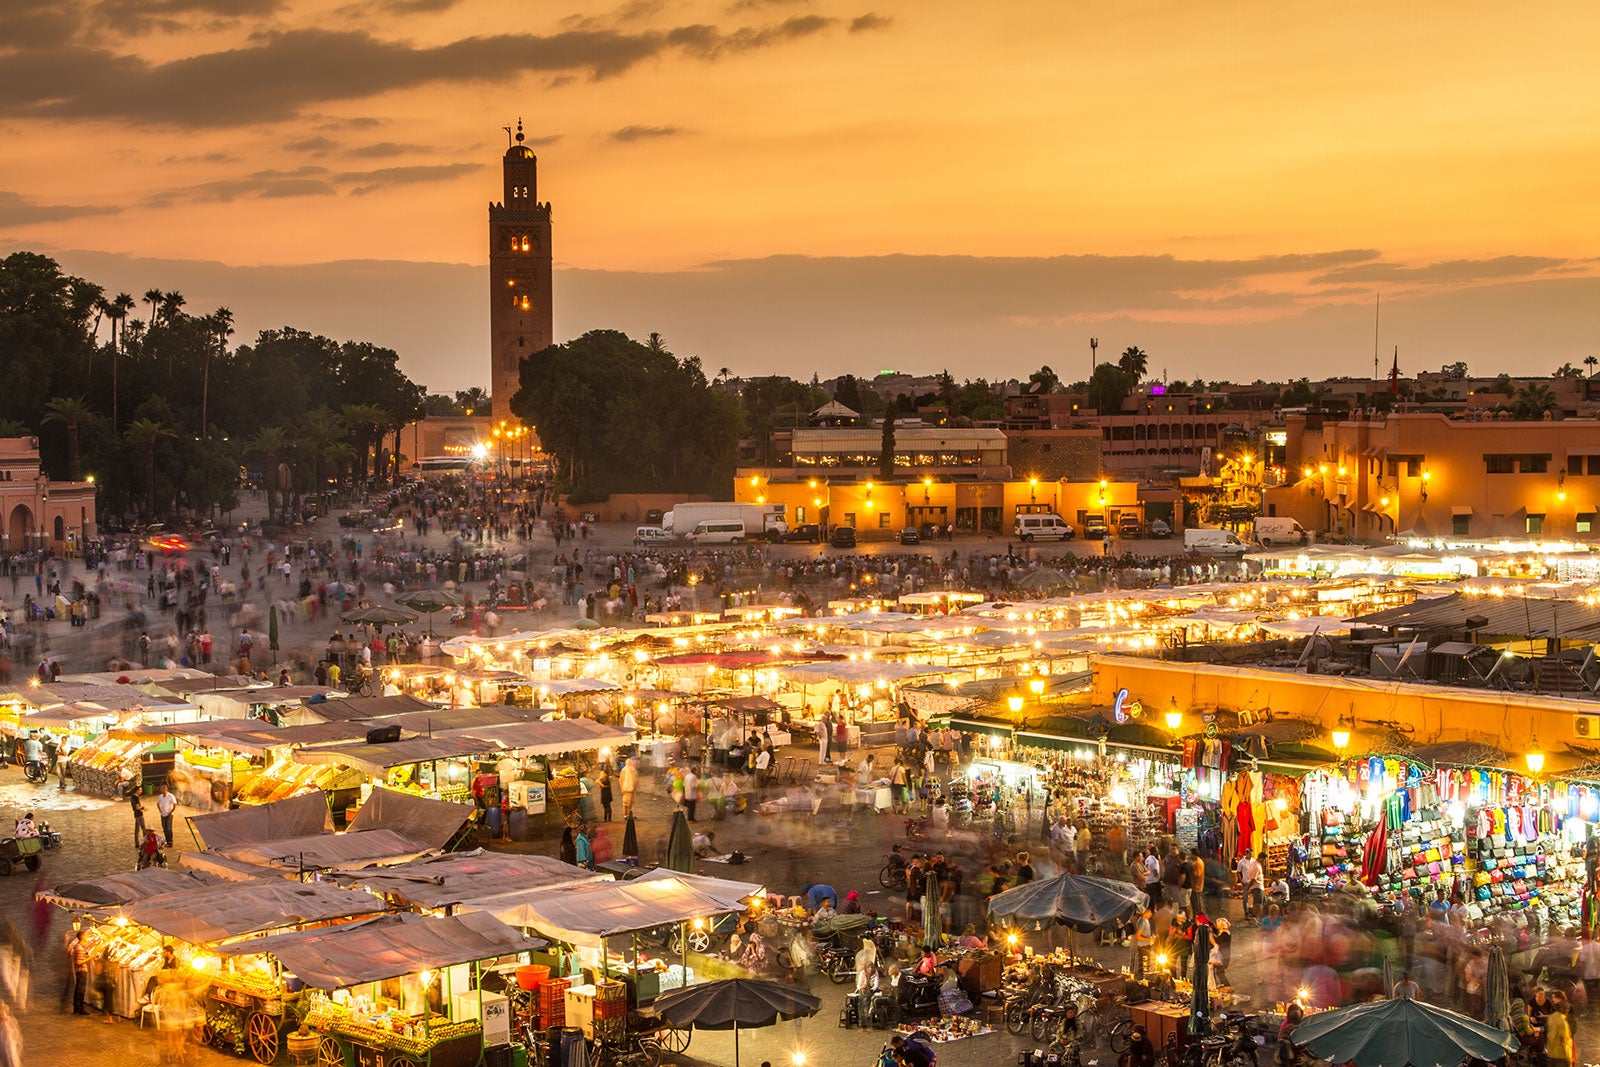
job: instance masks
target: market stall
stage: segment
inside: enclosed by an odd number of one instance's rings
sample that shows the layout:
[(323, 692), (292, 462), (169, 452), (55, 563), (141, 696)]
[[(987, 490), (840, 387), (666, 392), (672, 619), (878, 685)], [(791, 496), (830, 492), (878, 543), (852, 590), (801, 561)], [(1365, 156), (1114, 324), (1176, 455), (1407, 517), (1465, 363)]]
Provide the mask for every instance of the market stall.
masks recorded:
[(486, 1048), (511, 1044), (507, 998), (483, 990), (477, 982), (484, 962), (522, 959), (545, 943), (519, 933), (485, 914), (433, 918), (401, 912), (351, 923), (236, 942), (219, 948), (217, 953), (240, 961), (249, 970), (261, 959), (308, 989), (303, 998), (302, 1032), (315, 1036), (318, 1065), (383, 1064), (387, 1067), (472, 1067), (481, 1061)]

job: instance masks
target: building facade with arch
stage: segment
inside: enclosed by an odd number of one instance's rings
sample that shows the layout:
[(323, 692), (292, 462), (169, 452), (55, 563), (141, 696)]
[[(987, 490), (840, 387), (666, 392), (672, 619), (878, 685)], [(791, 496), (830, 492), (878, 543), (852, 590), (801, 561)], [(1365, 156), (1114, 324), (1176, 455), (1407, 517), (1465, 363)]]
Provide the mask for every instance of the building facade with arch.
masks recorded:
[(9, 555), (49, 548), (59, 552), (75, 553), (84, 541), (96, 537), (95, 486), (92, 481), (72, 482), (51, 480), (42, 469), (37, 438), (31, 437), (0, 438), (0, 552)]

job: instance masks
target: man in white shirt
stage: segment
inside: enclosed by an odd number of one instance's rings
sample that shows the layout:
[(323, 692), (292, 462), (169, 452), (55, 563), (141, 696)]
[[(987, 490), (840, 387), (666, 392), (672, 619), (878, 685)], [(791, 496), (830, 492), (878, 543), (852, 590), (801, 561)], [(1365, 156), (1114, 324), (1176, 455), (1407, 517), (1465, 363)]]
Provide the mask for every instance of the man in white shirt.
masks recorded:
[(173, 848), (173, 816), (176, 806), (176, 798), (171, 792), (167, 784), (162, 783), (156, 797), (156, 805), (159, 815), (166, 848)]
[(1145, 890), (1149, 898), (1152, 909), (1161, 903), (1161, 862), (1156, 849), (1152, 848), (1145, 860)]
[(700, 778), (691, 767), (685, 771), (683, 780), (684, 798), (683, 802), (688, 821), (696, 822), (696, 806), (698, 799)]
[(619, 776), (619, 783), (622, 795), (624, 814), (625, 818), (634, 814), (634, 799), (638, 778), (637, 763), (636, 759), (631, 757), (625, 761)]

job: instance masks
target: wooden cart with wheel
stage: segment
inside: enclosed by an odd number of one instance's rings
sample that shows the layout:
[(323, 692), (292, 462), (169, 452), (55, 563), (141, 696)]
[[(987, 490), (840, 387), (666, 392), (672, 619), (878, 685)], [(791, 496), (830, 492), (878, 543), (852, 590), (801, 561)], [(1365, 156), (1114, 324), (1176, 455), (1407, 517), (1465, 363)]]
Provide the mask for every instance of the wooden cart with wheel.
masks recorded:
[(285, 1045), (285, 1033), (299, 1024), (295, 1010), (298, 995), (285, 992), (276, 981), (242, 974), (227, 974), (214, 977), (205, 993), (205, 1021), (200, 1034), (202, 1043), (249, 1057), (262, 1064), (274, 1064)]
[(44, 847), (42, 839), (38, 837), (0, 839), (0, 877), (8, 876), (19, 866), (24, 867), (30, 872), (37, 872), (40, 868), (41, 862), (40, 855)]
[(349, 1017), (311, 1015), (306, 1024), (319, 1035), (315, 1067), (477, 1067), (483, 1055), (483, 1032), (478, 1022), (440, 1022), (423, 1033), (400, 1033), (362, 1024)]

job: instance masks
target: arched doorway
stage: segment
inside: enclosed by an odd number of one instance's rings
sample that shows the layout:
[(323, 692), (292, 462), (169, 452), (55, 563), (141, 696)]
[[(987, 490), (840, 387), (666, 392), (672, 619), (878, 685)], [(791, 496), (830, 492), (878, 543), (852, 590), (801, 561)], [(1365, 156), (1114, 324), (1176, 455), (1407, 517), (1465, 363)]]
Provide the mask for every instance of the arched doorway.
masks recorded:
[(11, 551), (19, 552), (29, 548), (28, 536), (33, 527), (33, 517), (30, 507), (19, 503), (13, 510), (7, 524), (7, 546)]
[(54, 518), (53, 527), (53, 540), (57, 543), (65, 542), (65, 526), (63, 517), (59, 515)]

